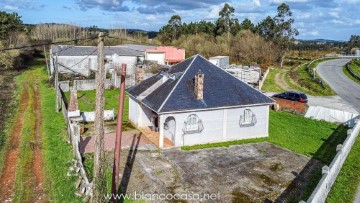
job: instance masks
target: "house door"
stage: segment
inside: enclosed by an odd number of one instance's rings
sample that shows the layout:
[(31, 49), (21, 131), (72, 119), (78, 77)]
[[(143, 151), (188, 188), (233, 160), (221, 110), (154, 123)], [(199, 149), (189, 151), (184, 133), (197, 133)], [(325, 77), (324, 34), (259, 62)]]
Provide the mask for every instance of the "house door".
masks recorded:
[(165, 121), (164, 129), (164, 133), (165, 137), (167, 137), (171, 142), (175, 144), (176, 127), (176, 122), (174, 117), (167, 117)]

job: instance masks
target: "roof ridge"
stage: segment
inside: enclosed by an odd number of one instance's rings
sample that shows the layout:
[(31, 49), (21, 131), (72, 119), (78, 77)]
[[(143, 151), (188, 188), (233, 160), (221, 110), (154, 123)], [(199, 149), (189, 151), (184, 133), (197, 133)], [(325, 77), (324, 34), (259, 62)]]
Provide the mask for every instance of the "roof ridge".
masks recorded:
[(191, 62), (187, 67), (177, 82), (171, 91), (167, 96), (163, 103), (161, 105), (158, 110), (159, 113), (163, 107), (176, 88), (180, 82), (183, 78), (186, 73), (189, 69), (189, 68), (193, 63), (198, 56), (199, 55), (195, 55), (191, 57), (193, 57), (193, 58)]
[(267, 97), (275, 102), (275, 100), (269, 97), (264, 94), (259, 90), (250, 85), (245, 82), (244, 82), (237, 78), (235, 76), (228, 72), (216, 65), (212, 63), (205, 58), (203, 56), (199, 55), (201, 57), (211, 64), (218, 68), (224, 72), (228, 74), (234, 78), (240, 81), (246, 85), (260, 93), (264, 96)]

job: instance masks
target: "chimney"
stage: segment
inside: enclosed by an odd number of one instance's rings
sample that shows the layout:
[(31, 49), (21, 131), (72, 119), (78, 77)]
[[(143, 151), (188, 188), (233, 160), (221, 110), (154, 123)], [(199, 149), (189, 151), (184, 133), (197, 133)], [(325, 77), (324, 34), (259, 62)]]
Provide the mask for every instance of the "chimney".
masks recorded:
[(135, 76), (135, 85), (136, 85), (140, 84), (143, 80), (144, 74), (144, 70), (141, 66), (137, 66)]
[(203, 96), (204, 82), (204, 74), (200, 71), (199, 70), (198, 74), (195, 75), (195, 83), (194, 88), (195, 96), (197, 100), (203, 100)]

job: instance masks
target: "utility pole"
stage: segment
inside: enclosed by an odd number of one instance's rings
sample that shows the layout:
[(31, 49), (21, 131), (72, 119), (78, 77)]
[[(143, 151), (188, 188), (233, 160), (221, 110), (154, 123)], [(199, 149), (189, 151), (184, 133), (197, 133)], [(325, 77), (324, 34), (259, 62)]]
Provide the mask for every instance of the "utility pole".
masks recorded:
[(46, 64), (46, 66), (49, 79), (50, 77), (50, 70), (47, 56), (45, 44), (43, 47), (44, 53)]
[(59, 92), (58, 77), (58, 54), (56, 54), (55, 64), (54, 77), (54, 83), (56, 94), (56, 112), (60, 111), (59, 110), (59, 94), (60, 90)]
[(94, 168), (93, 182), (94, 188), (94, 193), (92, 199), (92, 203), (97, 203), (106, 202), (105, 197), (107, 191), (106, 186), (106, 177), (104, 169), (105, 162), (104, 143), (104, 103), (105, 99), (104, 94), (105, 67), (104, 50), (104, 33), (100, 32), (98, 42), (98, 65), (96, 74), (95, 78), (96, 82), (96, 101), (95, 120), (94, 124), (95, 134), (94, 132), (95, 140)]
[[(117, 194), (117, 191), (119, 179), (119, 171), (120, 155), (121, 147), (122, 127), (123, 116), (124, 98), (125, 85), (126, 71), (126, 64), (122, 64), (121, 81), (121, 85), (119, 99), (119, 105), (117, 121), (116, 136), (115, 146), (114, 155), (113, 176), (112, 179), (112, 192), (114, 196), (113, 197)], [(111, 200), (115, 203), (116, 199)]]

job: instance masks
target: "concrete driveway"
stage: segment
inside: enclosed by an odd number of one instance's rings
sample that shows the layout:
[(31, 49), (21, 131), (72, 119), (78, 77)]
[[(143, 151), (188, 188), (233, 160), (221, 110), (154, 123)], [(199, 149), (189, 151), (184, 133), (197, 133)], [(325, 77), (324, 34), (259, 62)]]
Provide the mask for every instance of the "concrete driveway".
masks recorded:
[[(181, 199), (190, 202), (254, 202), (258, 203), (269, 202), (291, 202), (300, 197), (306, 184), (314, 170), (320, 170), (322, 165), (319, 161), (303, 156), (269, 143), (265, 142), (232, 146), (228, 148), (216, 148), (200, 150), (184, 151), (173, 149), (160, 151), (136, 151), (122, 152), (121, 161), (121, 190), (130, 195), (139, 194), (143, 192), (147, 194), (179, 194), (199, 194), (202, 199)], [(214, 194), (217, 198), (212, 200), (205, 198), (204, 194)], [(112, 164), (112, 153), (107, 163)], [(154, 199), (149, 202), (160, 202), (159, 199)]]
[(343, 72), (343, 66), (351, 60), (348, 59), (335, 59), (320, 63), (317, 67), (317, 71), (320, 77), (324, 79), (337, 94), (344, 100), (353, 106), (356, 111), (360, 113), (360, 85), (348, 78)]

